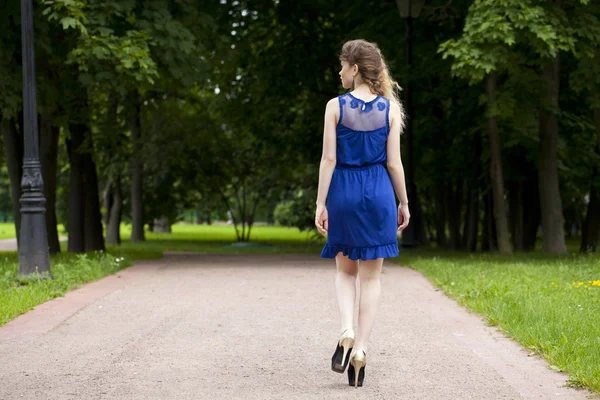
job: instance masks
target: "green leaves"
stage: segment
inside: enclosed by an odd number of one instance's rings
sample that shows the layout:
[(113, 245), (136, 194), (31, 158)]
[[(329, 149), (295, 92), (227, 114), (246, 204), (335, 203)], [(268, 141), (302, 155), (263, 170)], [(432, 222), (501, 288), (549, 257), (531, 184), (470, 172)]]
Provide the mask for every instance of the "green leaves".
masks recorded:
[(58, 20), (65, 30), (72, 29), (76, 29), (84, 35), (87, 35), (87, 29), (84, 27), (87, 22), (86, 11), (85, 13), (86, 2), (82, 0), (41, 0), (40, 4), (46, 8), (43, 11), (43, 15), (47, 16), (49, 21), (53, 21)]
[(158, 75), (156, 64), (151, 56), (150, 48), (152, 41), (150, 36), (146, 31), (137, 29), (128, 29), (127, 20), (131, 20), (130, 13), (133, 2), (108, 2), (68, 0), (42, 0), (46, 8), (43, 12), (50, 21), (58, 20), (65, 31), (76, 29), (80, 34), (77, 38), (75, 45), (68, 55), (67, 64), (76, 64), (80, 72), (85, 73), (80, 75), (80, 82), (87, 86), (95, 84), (112, 87), (124, 94), (127, 84), (123, 85), (124, 81), (135, 87), (141, 84), (153, 84), (155, 79)]
[(146, 32), (130, 30), (121, 36), (116, 36), (108, 30), (104, 30), (96, 35), (89, 36), (80, 42), (79, 46), (70, 52), (68, 62), (77, 64), (82, 72), (94, 72), (94, 77), (97, 83), (110, 85), (114, 84), (122, 86), (123, 80), (131, 82), (130, 85), (136, 86), (135, 82), (154, 84), (154, 78), (158, 76), (156, 64), (150, 54), (149, 44), (150, 38)]
[(510, 68), (512, 63), (523, 55), (531, 57), (532, 52), (539, 59), (554, 57), (560, 51), (575, 51), (576, 37), (564, 10), (548, 2), (539, 0), (476, 0), (470, 7), (462, 36), (455, 40), (449, 40), (442, 44), (438, 51), (444, 58), (451, 57), (455, 60), (452, 66), (452, 74), (475, 83), (480, 81), (492, 70), (501, 72)]

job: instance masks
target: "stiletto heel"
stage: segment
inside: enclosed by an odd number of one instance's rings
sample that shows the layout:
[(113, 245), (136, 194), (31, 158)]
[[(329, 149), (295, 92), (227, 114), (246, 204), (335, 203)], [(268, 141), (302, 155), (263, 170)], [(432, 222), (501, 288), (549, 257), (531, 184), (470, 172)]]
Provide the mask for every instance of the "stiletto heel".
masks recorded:
[(331, 367), (333, 371), (340, 373), (344, 373), (349, 361), (349, 357), (353, 347), (354, 343), (354, 331), (347, 329), (343, 333), (337, 344), (336, 349), (332, 357), (332, 362)]
[(363, 351), (361, 351), (362, 355), (358, 355), (358, 352), (354, 354), (350, 361), (350, 365), (348, 369), (349, 386), (362, 387), (364, 379), (365, 374), (366, 360), (366, 353)]

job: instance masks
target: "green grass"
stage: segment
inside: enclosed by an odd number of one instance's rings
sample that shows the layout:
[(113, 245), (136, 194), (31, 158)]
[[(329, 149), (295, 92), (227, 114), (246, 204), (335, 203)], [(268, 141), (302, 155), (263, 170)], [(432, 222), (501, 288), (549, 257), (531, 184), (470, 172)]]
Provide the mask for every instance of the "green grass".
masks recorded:
[(496, 255), (478, 255), (433, 251), (403, 252), (396, 261), (403, 265), (407, 265), (423, 273), (437, 286), (460, 304), (484, 316), (488, 324), (500, 327), (505, 333), (547, 360), (553, 369), (569, 372), (569, 385), (576, 387), (586, 387), (600, 393), (600, 325), (597, 320), (600, 313), (600, 258), (596, 255), (551, 256), (538, 253), (508, 257)]
[[(600, 310), (600, 258), (596, 255), (577, 255), (557, 256), (540, 253), (520, 254), (509, 257), (487, 254), (473, 254), (435, 250), (404, 251), (394, 261), (420, 271), (458, 303), (484, 316), (490, 325), (497, 326), (511, 337), (547, 360), (554, 369), (568, 372), (570, 384), (575, 387), (585, 387), (600, 393), (600, 325), (597, 321)], [(252, 231), (252, 243), (265, 246), (229, 247), (236, 239), (233, 226), (220, 226), (173, 225), (173, 234), (146, 233), (147, 242), (129, 243), (130, 230), (128, 226), (122, 226), (123, 245), (116, 247), (109, 246), (107, 254), (90, 254), (83, 256), (63, 254), (52, 259), (52, 269), (56, 280), (35, 282), (20, 287), (14, 279), (17, 269), (16, 253), (0, 253), (0, 325), (39, 304), (87, 282), (112, 274), (135, 260), (161, 257), (163, 251), (183, 251), (229, 253), (319, 253), (324, 242), (322, 237), (313, 240), (310, 236), (295, 229), (278, 227), (254, 227)], [(576, 252), (578, 240), (568, 241), (569, 250)]]
[(10, 222), (11, 223), (0, 223), (0, 239), (6, 239), (15, 238), (16, 236), (16, 232), (15, 228), (14, 223)]
[(263, 246), (230, 247), (236, 240), (235, 230), (233, 226), (227, 226), (185, 225), (179, 224), (173, 226), (171, 234), (159, 233), (146, 233), (147, 243), (134, 243), (128, 242), (130, 235), (130, 226), (123, 226), (121, 230), (122, 237), (124, 241), (121, 247), (130, 252), (139, 249), (147, 250), (158, 249), (165, 251), (179, 251), (233, 253), (233, 254), (254, 253), (272, 254), (277, 253), (309, 253), (320, 252), (325, 241), (323, 237), (313, 239), (310, 233), (302, 232), (295, 228), (268, 226), (258, 226), (252, 228), (250, 244), (258, 244)]
[[(14, 222), (8, 222), (6, 223), (0, 223), (0, 240), (5, 239), (9, 239), (16, 238), (16, 231), (15, 227)], [(58, 224), (58, 230), (59, 236), (63, 236), (64, 234), (66, 237), (66, 233), (62, 224)]]

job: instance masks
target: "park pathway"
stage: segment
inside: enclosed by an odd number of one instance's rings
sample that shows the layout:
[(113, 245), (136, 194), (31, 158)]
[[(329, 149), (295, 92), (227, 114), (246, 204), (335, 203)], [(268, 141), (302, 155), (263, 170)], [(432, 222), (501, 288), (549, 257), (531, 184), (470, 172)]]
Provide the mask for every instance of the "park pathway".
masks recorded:
[[(18, 249), (17, 244), (17, 240), (16, 238), (13, 238), (9, 239), (0, 239), (0, 251), (17, 251)], [(62, 242), (67, 240), (67, 236), (63, 237), (62, 236), (58, 239)]]
[(564, 387), (567, 375), (548, 369), (547, 363), (518, 345), (448, 298), (417, 271), (386, 262), (382, 282), (382, 299), (377, 322), (368, 348), (365, 386), (357, 389), (347, 386), (347, 376), (330, 371), (330, 360), (339, 332), (334, 283), (335, 268), (332, 260), (320, 260), (317, 255), (219, 255), (172, 253), (160, 260), (145, 261), (44, 304), (0, 327), (0, 399), (117, 399), (121, 400), (138, 399), (420, 399), (589, 399), (598, 397), (586, 391)]
[(0, 251), (15, 251), (18, 249), (17, 246), (17, 241), (16, 237), (11, 239), (0, 239)]

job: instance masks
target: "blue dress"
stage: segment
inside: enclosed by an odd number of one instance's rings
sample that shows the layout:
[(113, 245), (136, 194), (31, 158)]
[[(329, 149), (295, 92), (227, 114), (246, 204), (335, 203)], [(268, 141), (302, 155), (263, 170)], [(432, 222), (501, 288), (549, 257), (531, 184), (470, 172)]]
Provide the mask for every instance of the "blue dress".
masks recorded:
[(371, 260), (379, 258), (397, 257), (398, 253), (397, 225), (398, 213), (393, 185), (385, 165), (387, 161), (387, 141), (390, 127), (389, 120), (390, 100), (380, 95), (368, 103), (347, 93), (338, 97), (340, 109), (340, 115), (336, 130), (336, 165), (331, 181), (326, 203), (329, 217), (327, 241), (321, 253), (321, 258), (335, 258), (339, 252), (353, 260)]

